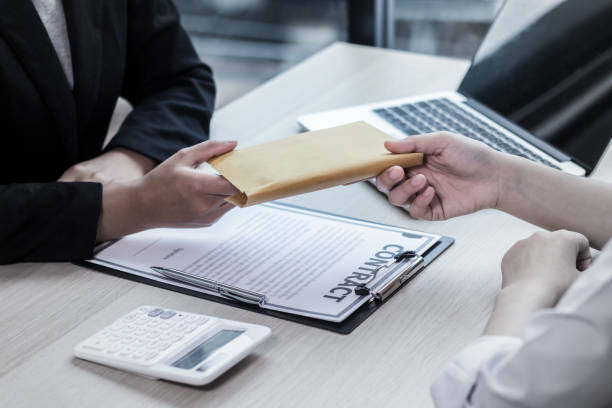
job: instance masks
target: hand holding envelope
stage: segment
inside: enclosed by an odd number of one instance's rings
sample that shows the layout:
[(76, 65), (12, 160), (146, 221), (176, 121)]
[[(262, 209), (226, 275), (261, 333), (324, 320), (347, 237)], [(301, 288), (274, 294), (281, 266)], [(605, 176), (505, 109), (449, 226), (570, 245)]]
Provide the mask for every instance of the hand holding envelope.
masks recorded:
[(323, 130), (303, 133), (267, 143), (233, 151), (212, 159), (208, 163), (242, 192), (226, 199), (230, 203), (243, 207), (372, 178), (389, 167), (396, 165), (406, 168), (422, 164), (423, 153), (393, 154), (387, 151), (383, 144), (390, 136), (364, 122), (356, 122), (350, 124)]

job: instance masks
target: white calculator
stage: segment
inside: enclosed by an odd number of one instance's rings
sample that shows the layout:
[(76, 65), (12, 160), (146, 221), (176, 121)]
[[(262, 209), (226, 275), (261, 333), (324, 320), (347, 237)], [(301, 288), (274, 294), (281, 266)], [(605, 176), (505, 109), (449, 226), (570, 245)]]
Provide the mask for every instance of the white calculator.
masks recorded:
[(208, 384), (251, 352), (253, 348), (269, 336), (271, 331), (268, 327), (173, 310), (152, 306), (141, 306), (134, 310), (74, 347), (74, 353), (77, 357), (157, 379), (163, 379), (195, 385)]

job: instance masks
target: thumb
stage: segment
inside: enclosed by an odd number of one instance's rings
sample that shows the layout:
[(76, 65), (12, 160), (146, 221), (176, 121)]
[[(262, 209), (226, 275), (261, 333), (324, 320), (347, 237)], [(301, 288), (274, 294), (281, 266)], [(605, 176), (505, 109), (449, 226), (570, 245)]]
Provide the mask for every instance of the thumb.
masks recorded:
[(237, 145), (237, 141), (216, 141), (208, 140), (210, 141), (203, 142), (188, 148), (184, 149), (183, 153), (179, 158), (179, 163), (190, 166), (197, 166), (209, 160), (214, 157), (224, 154), (233, 150)]
[(433, 155), (441, 153), (452, 140), (452, 136), (446, 132), (434, 133), (410, 136), (404, 139), (395, 141), (391, 140), (385, 142), (385, 146), (391, 153), (409, 153), (416, 152), (423, 153), (427, 155)]

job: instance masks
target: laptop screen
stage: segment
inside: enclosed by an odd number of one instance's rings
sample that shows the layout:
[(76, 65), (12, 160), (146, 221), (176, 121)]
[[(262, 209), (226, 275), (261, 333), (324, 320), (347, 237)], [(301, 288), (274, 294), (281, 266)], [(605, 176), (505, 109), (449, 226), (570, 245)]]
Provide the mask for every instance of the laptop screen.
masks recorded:
[[(612, 115), (612, 1), (606, 0), (507, 0), (483, 41), (458, 91), (476, 100), (576, 158), (593, 167), (603, 152), (611, 135)], [(605, 125), (601, 121), (609, 108), (611, 117)]]

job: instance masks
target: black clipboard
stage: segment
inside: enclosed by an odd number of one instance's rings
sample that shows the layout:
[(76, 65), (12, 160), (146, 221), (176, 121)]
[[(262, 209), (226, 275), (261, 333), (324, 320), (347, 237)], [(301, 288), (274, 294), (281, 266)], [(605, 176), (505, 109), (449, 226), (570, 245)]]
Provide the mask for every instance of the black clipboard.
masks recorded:
[[(132, 274), (84, 260), (73, 262), (77, 265), (109, 274), (115, 276), (165, 289), (243, 309), (326, 330), (342, 334), (349, 334), (379, 308), (387, 302), (368, 301), (341, 322), (332, 322), (263, 308), (227, 298), (173, 285), (169, 283)], [(454, 243), (454, 238), (443, 236), (422, 255), (424, 263), (423, 268), (402, 283), (394, 292), (398, 291), (418, 275), (432, 262), (449, 247)], [(357, 220), (358, 219), (320, 211), (316, 212), (343, 218)], [(291, 207), (311, 211), (310, 209), (293, 205), (281, 204)], [(369, 223), (384, 226), (390, 226), (384, 224), (367, 221)]]

